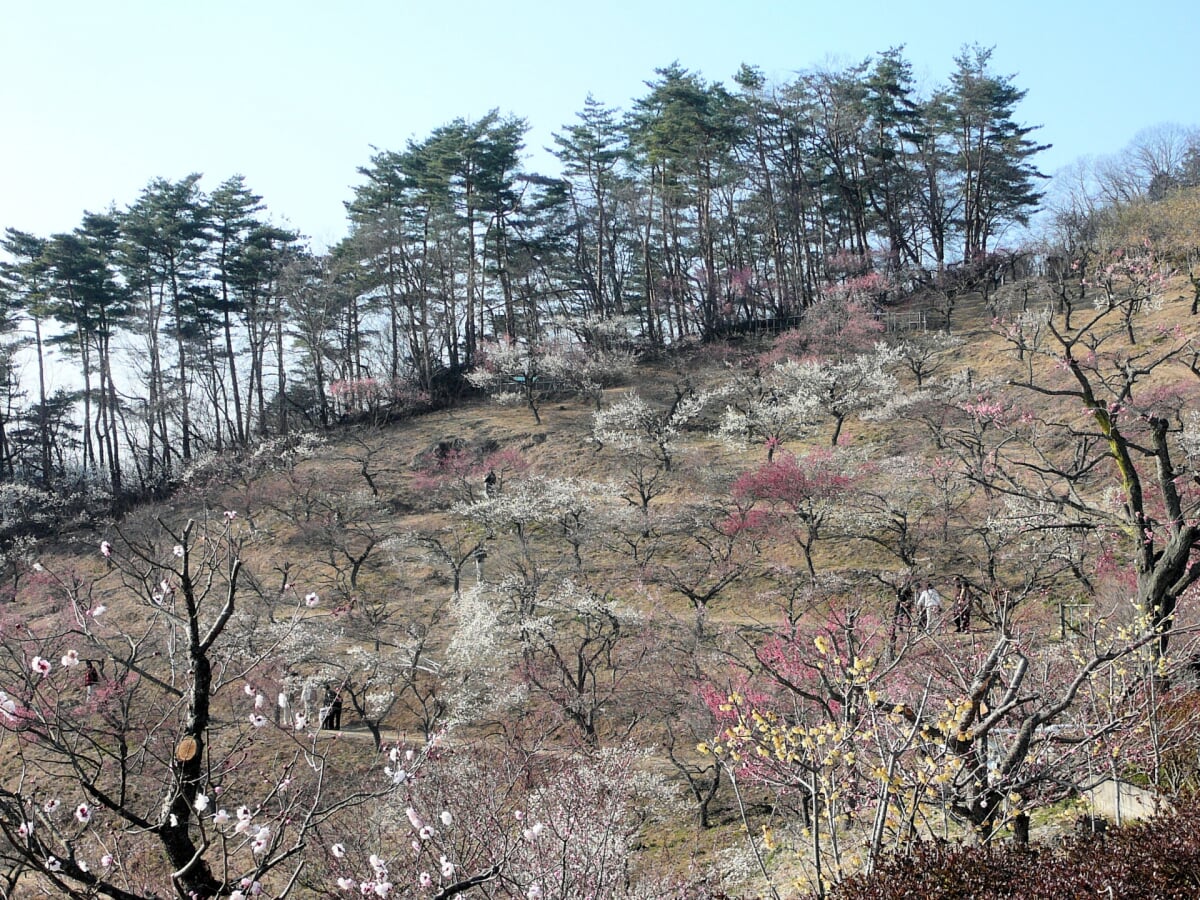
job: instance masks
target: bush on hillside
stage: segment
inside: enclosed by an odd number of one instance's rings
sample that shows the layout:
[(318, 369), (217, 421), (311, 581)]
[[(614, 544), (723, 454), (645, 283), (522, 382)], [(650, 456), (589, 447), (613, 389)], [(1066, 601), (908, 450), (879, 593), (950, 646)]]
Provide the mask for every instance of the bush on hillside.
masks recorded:
[(1194, 802), (1179, 812), (1119, 829), (1108, 829), (1104, 834), (1071, 837), (1058, 847), (1024, 848), (1012, 846), (972, 847), (935, 841), (920, 844), (908, 855), (885, 858), (872, 874), (851, 877), (828, 896), (833, 900), (997, 900), (1019, 896), (1031, 900), (1070, 900), (1111, 896), (1125, 900), (1180, 900), (1200, 896), (1200, 834), (1193, 828), (1200, 805)]

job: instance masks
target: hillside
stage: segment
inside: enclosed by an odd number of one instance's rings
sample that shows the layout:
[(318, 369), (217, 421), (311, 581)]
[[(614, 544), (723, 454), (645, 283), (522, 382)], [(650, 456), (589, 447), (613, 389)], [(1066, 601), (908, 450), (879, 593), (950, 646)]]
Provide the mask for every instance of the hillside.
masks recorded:
[[(948, 331), (878, 331), (879, 318), (857, 311), (785, 333), (681, 344), (607, 376), (594, 398), (557, 393), (537, 398), (537, 410), (480, 397), (391, 423), (349, 425), (198, 463), (175, 495), (95, 529), (73, 528), (9, 561), (13, 600), (0, 613), (6, 774), (1, 812), (11, 884), (108, 885), (99, 894), (134, 897), (159, 885), (154, 841), (166, 848), (177, 886), (315, 896), (388, 884), (394, 896), (652, 897), (799, 896), (837, 882), (922, 837), (1000, 842), (1075, 820), (1081, 791), (1111, 776), (1149, 784), (1176, 799), (1196, 784), (1194, 721), (1178, 712), (1193, 658), (1198, 532), (1196, 326), (1180, 284), (1161, 303), (1045, 316), (1025, 280), (956, 303)], [(318, 729), (327, 688), (341, 699), (341, 731)], [(75, 658), (96, 660), (101, 680), (85, 689)], [(931, 612), (918, 594), (928, 579), (942, 599)]]

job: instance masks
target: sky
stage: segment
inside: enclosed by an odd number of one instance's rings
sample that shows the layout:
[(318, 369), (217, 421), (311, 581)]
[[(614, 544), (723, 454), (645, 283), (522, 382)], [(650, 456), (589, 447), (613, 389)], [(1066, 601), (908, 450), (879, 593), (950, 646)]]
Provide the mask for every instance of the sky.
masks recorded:
[(1145, 128), (1168, 122), (1200, 126), (1200, 58), (1194, 0), (1145, 0), (1136, 4), (1106, 0), (1032, 0), (935, 2), (883, 0), (604, 0), (587, 4), (563, 0), (432, 0), (290, 0), (88, 0), (0, 0), (0, 225), (46, 235), (76, 227), (84, 211), (126, 207), (155, 176), (174, 180), (200, 171), (209, 190), (236, 173), (264, 198), (272, 219), (304, 232), (320, 250), (345, 235), (344, 204), (375, 149), (397, 150), (455, 118), (478, 118), (493, 108), (528, 119), (527, 168), (553, 174), (552, 133), (571, 123), (590, 92), (601, 102), (627, 110), (660, 68), (674, 61), (712, 81), (728, 81), (743, 61), (758, 67), (776, 84), (814, 67), (847, 64), (902, 44), (925, 93), (947, 79), (958, 51), (967, 43), (993, 47), (992, 69), (1029, 93), (1017, 111), (1017, 121), (1043, 127), (1034, 137), (1053, 146), (1037, 162), (1048, 175), (1082, 157), (1115, 154)]

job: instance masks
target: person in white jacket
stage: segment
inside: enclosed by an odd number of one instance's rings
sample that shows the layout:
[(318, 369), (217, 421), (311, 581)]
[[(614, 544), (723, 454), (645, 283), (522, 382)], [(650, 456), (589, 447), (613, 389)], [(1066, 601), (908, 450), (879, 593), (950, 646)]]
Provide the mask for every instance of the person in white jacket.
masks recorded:
[(922, 590), (917, 599), (917, 609), (922, 625), (927, 632), (933, 632), (936, 628), (941, 615), (942, 597), (929, 580), (925, 581)]

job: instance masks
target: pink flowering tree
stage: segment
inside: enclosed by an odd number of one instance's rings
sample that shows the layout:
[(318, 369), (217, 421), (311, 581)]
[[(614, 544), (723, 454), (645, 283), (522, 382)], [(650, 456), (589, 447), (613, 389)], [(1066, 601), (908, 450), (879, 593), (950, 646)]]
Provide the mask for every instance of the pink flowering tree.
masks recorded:
[(884, 323), (877, 304), (888, 291), (888, 279), (877, 273), (867, 273), (854, 276), (843, 282), (827, 286), (823, 294), (806, 310), (799, 326), (780, 335), (773, 343), (772, 348), (759, 359), (765, 368), (789, 358), (804, 358), (819, 354), (841, 358), (869, 351), (884, 335)]
[(746, 511), (743, 521), (747, 527), (762, 529), (764, 536), (786, 535), (800, 550), (811, 579), (815, 582), (816, 574), (813, 552), (817, 542), (837, 520), (845, 497), (859, 475), (860, 465), (832, 451), (812, 451), (801, 457), (786, 453), (739, 477), (733, 484), (732, 495)]
[(506, 481), (518, 477), (528, 470), (529, 464), (518, 450), (510, 448), (487, 451), (457, 442), (446, 442), (435, 447), (416, 462), (411, 486), (415, 492), (435, 504), (471, 503), (484, 498), (486, 493), (488, 473), (496, 473), (495, 489), (501, 491)]
[(429, 407), (431, 397), (416, 382), (409, 379), (388, 380), (368, 377), (333, 380), (328, 386), (328, 393), (335, 415), (363, 419), (372, 424), (379, 425), (394, 417), (402, 416)]
[(1122, 555), (1136, 574), (1135, 600), (1148, 629), (1157, 634), (1156, 651), (1164, 658), (1180, 601), (1200, 579), (1200, 492), (1195, 488), (1198, 459), (1189, 440), (1186, 407), (1191, 385), (1184, 382), (1191, 337), (1178, 329), (1159, 329), (1153, 341), (1134, 344), (1127, 303), (1106, 304), (1070, 329), (1053, 320), (1036, 330), (1006, 331), (1010, 343), (1027, 358), (1025, 373), (1012, 384), (1038, 397), (1043, 405), (1033, 429), (1030, 417), (1022, 418), (1028, 437), (1000, 428), (987, 451), (991, 489), (1052, 507), (1062, 516), (1122, 535)]
[(1096, 309), (1106, 312), (1118, 311), (1129, 343), (1137, 344), (1135, 323), (1140, 313), (1161, 303), (1171, 271), (1168, 266), (1159, 261), (1147, 240), (1144, 245), (1136, 248), (1118, 248), (1111, 251), (1094, 266), (1092, 277), (1086, 284), (1095, 291), (1093, 301)]

